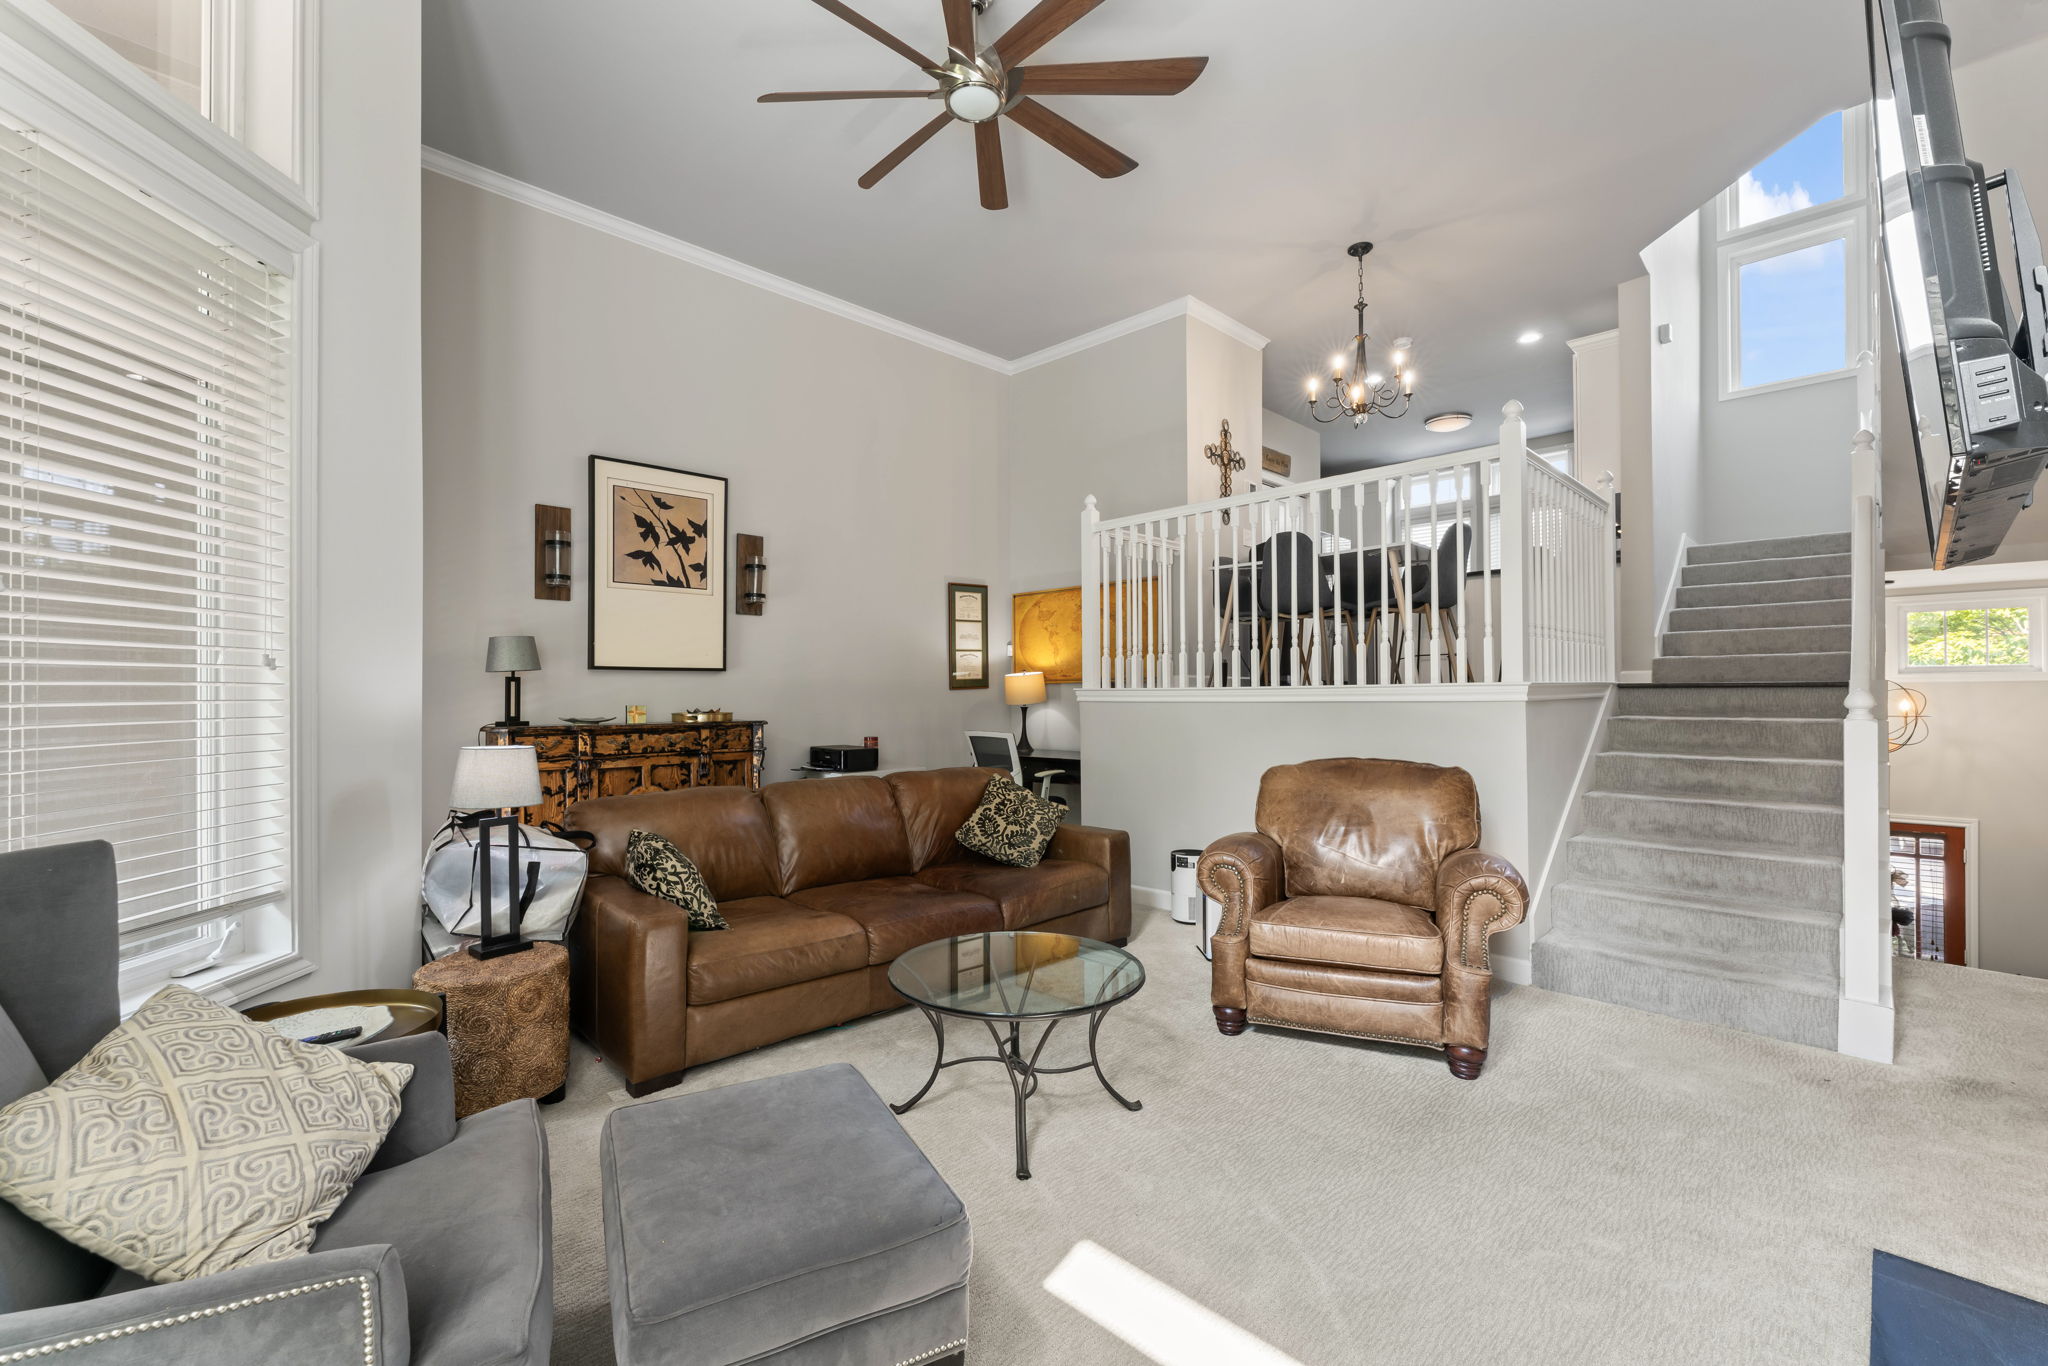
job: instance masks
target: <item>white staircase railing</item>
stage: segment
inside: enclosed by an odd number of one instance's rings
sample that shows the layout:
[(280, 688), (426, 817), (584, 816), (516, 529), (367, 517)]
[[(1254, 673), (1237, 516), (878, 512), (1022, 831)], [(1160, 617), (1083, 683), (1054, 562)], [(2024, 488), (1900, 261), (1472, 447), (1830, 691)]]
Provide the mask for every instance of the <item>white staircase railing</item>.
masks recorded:
[[(1888, 822), (1888, 732), (1885, 712), (1884, 565), (1880, 463), (1876, 435), (1867, 427), (1857, 433), (1851, 455), (1851, 615), (1850, 674), (1843, 733), (1844, 858), (1839, 1049), (1846, 1053), (1886, 1063), (1893, 1059), (1893, 1029)], [(1866, 407), (1864, 421), (1874, 417)]]
[(1275, 687), (1396, 689), (1425, 683), (1610, 683), (1614, 677), (1615, 515), (1611, 473), (1597, 493), (1529, 452), (1520, 403), (1505, 405), (1498, 446), (1370, 469), (1295, 486), (1111, 519), (1100, 518), (1093, 496), (1085, 501), (1082, 530), (1084, 687), (1161, 691)]

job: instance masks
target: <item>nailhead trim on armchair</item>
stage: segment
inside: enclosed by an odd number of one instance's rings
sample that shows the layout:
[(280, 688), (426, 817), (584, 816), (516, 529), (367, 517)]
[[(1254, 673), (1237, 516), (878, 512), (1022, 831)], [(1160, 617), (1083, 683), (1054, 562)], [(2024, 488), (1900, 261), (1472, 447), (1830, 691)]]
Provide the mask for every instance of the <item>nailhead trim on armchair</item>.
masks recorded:
[(357, 1287), (361, 1302), (364, 1339), (364, 1366), (377, 1366), (374, 1302), (370, 1276), (355, 1276), (328, 1280), (236, 1300), (207, 1308), (84, 1335), (38, 1347), (0, 1354), (0, 1366), (49, 1356), (72, 1349), (216, 1316), (253, 1306), (349, 1285)]

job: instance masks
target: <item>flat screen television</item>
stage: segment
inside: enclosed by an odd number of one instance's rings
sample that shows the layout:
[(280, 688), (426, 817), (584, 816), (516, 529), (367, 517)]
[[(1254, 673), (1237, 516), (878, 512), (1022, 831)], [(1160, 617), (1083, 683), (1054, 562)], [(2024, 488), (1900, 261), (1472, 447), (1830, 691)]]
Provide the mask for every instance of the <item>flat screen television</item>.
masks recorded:
[[(2039, 238), (2017, 178), (2005, 171), (1990, 175), (1966, 156), (1951, 67), (1950, 34), (1938, 0), (1868, 0), (1883, 249), (1904, 369), (1934, 568), (1943, 569), (1987, 558), (1996, 551), (2019, 512), (2030, 503), (2048, 455), (2048, 332), (2048, 271), (2043, 268)], [(1991, 197), (2000, 190), (2006, 197), (2020, 305), (2014, 311), (2000, 272)]]

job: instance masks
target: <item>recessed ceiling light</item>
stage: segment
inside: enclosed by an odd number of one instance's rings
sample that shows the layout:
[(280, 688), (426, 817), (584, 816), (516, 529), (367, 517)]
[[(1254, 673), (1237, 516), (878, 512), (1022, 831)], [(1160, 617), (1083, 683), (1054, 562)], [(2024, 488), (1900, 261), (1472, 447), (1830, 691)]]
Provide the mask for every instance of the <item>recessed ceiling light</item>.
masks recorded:
[(1472, 414), (1461, 412), (1440, 413), (1424, 420), (1423, 427), (1432, 432), (1452, 432), (1461, 430), (1472, 424)]
[(1542, 340), (1544, 335), (1540, 332), (1532, 329), (1525, 331), (1517, 337), (1517, 342), (1522, 345), (1532, 345)]

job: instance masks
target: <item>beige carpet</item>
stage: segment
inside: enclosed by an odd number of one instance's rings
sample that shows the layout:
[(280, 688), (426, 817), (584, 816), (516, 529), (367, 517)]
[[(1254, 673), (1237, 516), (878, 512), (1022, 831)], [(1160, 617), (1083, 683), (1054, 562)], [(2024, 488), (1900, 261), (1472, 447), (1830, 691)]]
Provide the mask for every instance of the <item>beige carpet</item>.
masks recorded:
[[(1501, 990), (1495, 1005), (1493, 1058), (1478, 1083), (1454, 1081), (1437, 1053), (1265, 1030), (1226, 1040), (1210, 1025), (1206, 971), (1189, 928), (1143, 912), (1134, 944), (1150, 980), (1102, 1029), (1110, 1077), (1145, 1109), (1126, 1113), (1085, 1072), (1048, 1079), (1031, 1108), (1034, 1180), (1013, 1178), (1009, 1088), (992, 1064), (951, 1069), (904, 1123), (965, 1201), (975, 1227), (970, 1362), (993, 1366), (1142, 1363), (1139, 1354), (1041, 1288), (1043, 1279), (1078, 1240), (1092, 1240), (1309, 1366), (1431, 1362), (1846, 1363), (1867, 1361), (1869, 1254), (1879, 1248), (2047, 1300), (2048, 982), (1914, 962), (1899, 965), (1900, 1060), (1892, 1067), (1527, 988)], [(571, 1366), (611, 1362), (595, 1150), (603, 1114), (627, 1100), (613, 1072), (580, 1050), (566, 1102), (550, 1111), (558, 1261), (556, 1361)], [(843, 1059), (858, 1066), (886, 1099), (908, 1096), (929, 1070), (931, 1033), (921, 1016), (905, 1010), (693, 1070), (682, 1089), (703, 1089)]]

